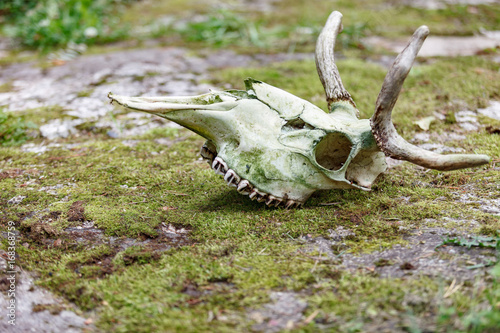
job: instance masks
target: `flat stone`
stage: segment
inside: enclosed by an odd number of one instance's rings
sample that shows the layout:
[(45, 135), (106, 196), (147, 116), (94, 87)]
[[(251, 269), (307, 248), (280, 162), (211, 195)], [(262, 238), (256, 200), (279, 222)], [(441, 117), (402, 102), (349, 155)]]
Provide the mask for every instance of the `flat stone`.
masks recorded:
[(483, 109), (477, 109), (478, 113), (493, 119), (500, 120), (500, 102), (498, 101), (491, 101), (489, 106)]
[[(482, 198), (470, 193), (460, 194), (457, 193), (458, 198), (458, 202), (464, 204), (472, 204), (474, 209), (478, 209), (482, 211), (493, 215), (500, 216), (500, 199), (496, 198), (497, 199)], [(491, 195), (492, 197), (496, 194), (492, 193)]]
[(79, 119), (69, 120), (54, 119), (48, 123), (39, 127), (40, 132), (42, 136), (50, 140), (61, 138), (66, 138), (72, 134), (78, 133), (75, 127), (81, 124), (85, 121)]
[(498, 0), (404, 0), (403, 3), (404, 4), (412, 7), (430, 9), (441, 9), (445, 8), (450, 5), (472, 5), (493, 4), (498, 2)]
[[(83, 328), (87, 328), (88, 332), (93, 331), (93, 325), (86, 325), (87, 319), (77, 315), (65, 301), (45, 290), (36, 286), (33, 280), (29, 274), (25, 272), (17, 272), (15, 275), (15, 294), (16, 314), (15, 327), (9, 324), (5, 315), (0, 322), (0, 331), (7, 333), (30, 333), (34, 332), (41, 333), (81, 333)], [(2, 294), (0, 297), (0, 309), (5, 310), (10, 303), (10, 299), (6, 296)], [(61, 309), (56, 312), (47, 310), (39, 311), (33, 311), (34, 306)], [(5, 261), (1, 257), (0, 261)]]
[[(491, 260), (494, 250), (489, 248), (471, 248), (448, 246), (438, 247), (443, 243), (443, 239), (457, 237), (453, 231), (445, 228), (424, 228), (414, 231), (407, 239), (410, 245), (406, 246), (396, 245), (386, 250), (357, 256), (349, 254), (341, 256), (343, 268), (351, 270), (367, 269), (376, 271), (381, 278), (396, 278), (425, 275), (432, 277), (439, 277), (445, 279), (456, 279), (460, 281), (468, 280), (473, 281), (478, 276), (482, 276), (488, 268), (486, 267)], [(485, 268), (469, 269), (465, 263), (468, 260), (480, 264), (484, 264)], [(463, 221), (463, 224), (474, 226), (473, 221)], [(467, 238), (472, 236), (464, 234), (459, 236)]]
[(18, 204), (20, 204), (26, 197), (27, 196), (23, 196), (19, 195), (20, 196), (16, 196), (8, 200), (7, 203), (11, 205)]
[[(430, 35), (425, 41), (421, 49), (417, 55), (421, 57), (435, 57), (442, 56), (446, 57), (461, 56), (470, 56), (475, 55), (479, 52), (486, 49), (493, 49), (500, 46), (500, 38), (498, 38), (493, 34), (488, 34), (488, 36), (483, 35), (459, 37), (457, 36), (434, 36)], [(401, 52), (406, 47), (407, 39), (389, 39), (377, 36), (372, 36), (364, 39), (363, 41), (367, 44), (373, 47), (382, 47), (397, 53)]]
[(450, 152), (457, 153), (464, 152), (464, 148), (455, 148), (436, 143), (427, 143), (418, 145), (420, 147), (424, 149), (438, 153)]
[(292, 329), (297, 324), (303, 320), (303, 313), (307, 307), (307, 302), (300, 300), (296, 294), (291, 292), (273, 292), (270, 296), (270, 299), (275, 302), (264, 305), (262, 308), (255, 310), (249, 312), (248, 317), (257, 322), (257, 323), (252, 326), (252, 331), (257, 332), (263, 332), (270, 333), (279, 332), (285, 329)]

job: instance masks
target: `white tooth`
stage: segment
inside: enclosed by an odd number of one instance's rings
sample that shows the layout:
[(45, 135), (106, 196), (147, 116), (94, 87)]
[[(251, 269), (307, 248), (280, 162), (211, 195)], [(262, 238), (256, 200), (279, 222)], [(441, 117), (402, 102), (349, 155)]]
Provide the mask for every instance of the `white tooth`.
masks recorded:
[(250, 192), (252, 188), (251, 184), (246, 180), (241, 180), (238, 185), (237, 188), (238, 192), (245, 194), (251, 193)]
[(266, 200), (267, 193), (259, 191), (258, 189), (254, 188), (250, 194), (249, 196), (252, 200), (255, 199), (259, 202), (262, 202)]
[(276, 203), (274, 202), (277, 198), (271, 195), (269, 195), (266, 201), (266, 205), (271, 206), (272, 206)]
[(249, 184), (250, 183), (246, 180), (241, 180), (243, 181), (240, 181), (237, 187), (238, 192), (239, 191), (242, 190), (248, 186)]
[(288, 209), (293, 208), (293, 206), (294, 206), (296, 202), (293, 200), (288, 200), (286, 203), (285, 208)]
[(232, 169), (229, 169), (225, 175), (224, 180), (229, 183), (227, 184), (234, 187), (238, 186), (238, 185), (240, 178)]
[(213, 162), (212, 165), (212, 167), (217, 174), (222, 175), (224, 176), (226, 172), (227, 168), (227, 164), (219, 157), (216, 157)]
[(257, 191), (255, 189), (249, 194), (249, 198), (253, 200), (254, 200), (254, 199), (257, 195)]
[(227, 172), (228, 168), (227, 164), (221, 159), (220, 160), (220, 167), (221, 165), (220, 171), (225, 174)]
[(261, 196), (260, 193), (257, 197), (257, 201), (259, 202), (263, 202), (267, 199), (266, 198), (265, 196)]
[(231, 182), (233, 186), (235, 186), (236, 187), (239, 183), (241, 179), (233, 170), (234, 175)]
[(202, 146), (201, 150), (200, 151), (200, 155), (205, 159), (210, 161), (211, 164), (215, 156), (215, 153), (209, 149), (205, 146)]
[(215, 158), (212, 163), (212, 167), (215, 171), (216, 169), (216, 168), (219, 163), (219, 158)]
[(257, 188), (254, 188), (249, 195), (249, 196), (252, 200), (256, 199), (258, 202), (262, 202), (264, 201), (267, 194), (267, 193), (259, 191)]

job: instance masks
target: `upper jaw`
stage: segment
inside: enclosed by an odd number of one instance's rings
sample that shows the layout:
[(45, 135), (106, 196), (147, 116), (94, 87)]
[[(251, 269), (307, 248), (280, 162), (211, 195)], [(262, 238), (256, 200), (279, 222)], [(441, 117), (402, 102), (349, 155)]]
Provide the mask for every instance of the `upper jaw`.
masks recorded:
[(111, 99), (111, 103), (116, 102), (125, 107), (159, 115), (165, 115), (170, 112), (181, 110), (199, 110), (222, 111), (227, 111), (232, 109), (238, 105), (237, 98), (226, 93), (212, 93), (190, 97), (132, 97), (117, 95), (110, 92), (107, 97)]
[(211, 141), (218, 142), (223, 138), (232, 135), (234, 131), (234, 112), (229, 112), (234, 109), (242, 102), (240, 98), (224, 92), (213, 92), (203, 95), (188, 97), (130, 97), (111, 94), (108, 95), (112, 102), (116, 102), (125, 107), (153, 114), (172, 121), (194, 132)]

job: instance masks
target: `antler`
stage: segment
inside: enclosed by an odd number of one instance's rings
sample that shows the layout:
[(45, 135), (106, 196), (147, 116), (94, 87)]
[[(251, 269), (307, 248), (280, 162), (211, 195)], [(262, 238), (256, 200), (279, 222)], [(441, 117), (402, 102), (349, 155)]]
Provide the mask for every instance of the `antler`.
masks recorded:
[(374, 114), (370, 120), (373, 134), (376, 140), (378, 147), (387, 155), (396, 159), (405, 160), (424, 167), (444, 171), (479, 166), (490, 162), (490, 158), (485, 155), (463, 154), (443, 155), (431, 152), (413, 145), (409, 143), (397, 133), (391, 119), (392, 110), (396, 102), (404, 82), (425, 39), (429, 33), (429, 29), (425, 26), (421, 26), (416, 30), (407, 46), (398, 56), (387, 74), (376, 102), (376, 109)]
[(326, 98), (328, 104), (328, 108), (331, 109), (331, 105), (338, 101), (346, 101), (350, 103), (355, 107), (356, 106), (350, 95), (344, 87), (339, 74), (338, 69), (334, 61), (334, 48), (337, 36), (342, 30), (342, 23), (341, 25), (342, 14), (337, 11), (333, 11), (330, 15), (317, 40), (316, 46), (315, 57), (318, 74), (325, 90)]

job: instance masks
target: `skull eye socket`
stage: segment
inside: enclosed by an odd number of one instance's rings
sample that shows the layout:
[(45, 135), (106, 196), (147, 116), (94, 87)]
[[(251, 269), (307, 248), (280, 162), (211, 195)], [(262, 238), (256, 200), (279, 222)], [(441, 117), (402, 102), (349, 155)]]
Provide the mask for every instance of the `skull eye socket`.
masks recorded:
[(337, 133), (329, 133), (320, 141), (316, 147), (315, 154), (316, 162), (321, 166), (326, 169), (331, 170), (338, 170), (342, 168), (347, 160), (351, 152), (352, 144), (350, 140), (346, 136), (341, 133), (335, 132)]

